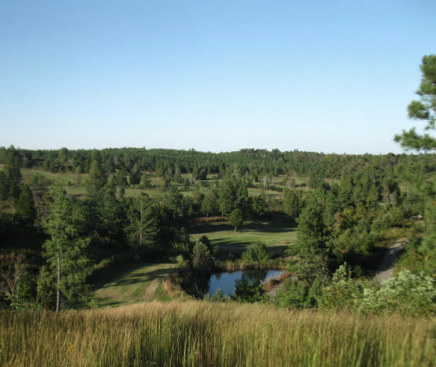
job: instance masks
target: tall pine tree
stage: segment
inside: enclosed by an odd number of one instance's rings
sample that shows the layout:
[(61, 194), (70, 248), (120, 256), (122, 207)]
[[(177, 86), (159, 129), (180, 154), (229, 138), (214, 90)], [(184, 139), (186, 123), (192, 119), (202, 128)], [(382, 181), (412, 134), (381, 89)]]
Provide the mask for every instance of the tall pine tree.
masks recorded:
[(83, 298), (87, 288), (84, 285), (86, 278), (90, 273), (90, 262), (85, 253), (85, 250), (89, 243), (89, 239), (80, 236), (79, 228), (84, 221), (84, 216), (79, 207), (65, 192), (61, 184), (57, 183), (51, 187), (50, 193), (53, 199), (49, 218), (45, 226), (47, 234), (50, 234), (50, 239), (45, 242), (43, 246), (44, 251), (43, 256), (46, 258), (49, 271), (55, 287), (56, 307), (56, 313), (60, 310), (62, 296), (70, 302), (74, 302)]

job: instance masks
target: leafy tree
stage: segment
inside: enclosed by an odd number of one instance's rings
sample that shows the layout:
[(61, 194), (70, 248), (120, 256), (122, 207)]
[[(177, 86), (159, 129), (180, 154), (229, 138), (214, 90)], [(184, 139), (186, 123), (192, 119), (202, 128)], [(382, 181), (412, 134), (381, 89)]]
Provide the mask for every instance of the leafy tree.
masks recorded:
[(31, 300), (31, 288), (30, 275), (28, 269), (28, 265), (25, 260), (25, 257), (23, 253), (15, 253), (13, 252), (8, 254), (0, 254), (0, 299), (3, 298), (9, 302), (10, 306), (16, 309), (24, 308)]
[(234, 228), (235, 233), (238, 229), (243, 223), (243, 215), (241, 210), (240, 209), (236, 209), (232, 211), (229, 218), (230, 222), (234, 227)]
[(51, 277), (54, 282), (56, 295), (56, 312), (60, 311), (61, 301), (61, 296), (64, 296), (68, 301), (72, 302), (82, 298), (86, 290), (84, 286), (85, 279), (90, 273), (90, 262), (85, 254), (85, 250), (89, 243), (89, 239), (80, 236), (78, 229), (84, 220), (83, 214), (75, 204), (72, 199), (68, 197), (60, 184), (54, 184), (51, 189), (51, 194), (53, 199), (50, 216), (45, 226), (47, 234), (50, 234), (50, 239), (45, 242), (43, 246), (44, 251), (43, 256), (47, 259), (48, 267)]

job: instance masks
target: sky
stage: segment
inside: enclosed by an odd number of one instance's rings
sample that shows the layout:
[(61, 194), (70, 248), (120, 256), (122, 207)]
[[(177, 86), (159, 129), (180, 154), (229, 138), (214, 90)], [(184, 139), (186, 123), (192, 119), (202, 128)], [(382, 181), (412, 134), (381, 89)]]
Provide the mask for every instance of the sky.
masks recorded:
[(421, 131), (423, 122), (407, 119), (407, 105), (414, 99), (421, 80), (420, 64), (423, 56), (436, 53), (436, 0), (330, 0), (212, 0), (0, 0), (0, 146), (13, 146), (25, 149), (94, 149), (125, 147), (166, 148), (218, 152), (225, 152), (248, 148), (310, 151), (327, 153), (372, 154), (401, 153), (402, 149), (393, 140), (394, 135), (415, 126)]

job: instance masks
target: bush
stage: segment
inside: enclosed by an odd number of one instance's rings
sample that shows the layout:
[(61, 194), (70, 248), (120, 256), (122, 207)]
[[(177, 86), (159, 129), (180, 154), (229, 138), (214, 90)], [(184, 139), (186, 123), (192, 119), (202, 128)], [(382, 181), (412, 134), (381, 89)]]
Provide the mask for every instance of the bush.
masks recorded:
[(247, 262), (255, 262), (266, 263), (269, 257), (267, 252), (266, 249), (266, 245), (262, 242), (257, 242), (248, 246), (247, 250), (242, 254), (242, 260), (246, 261)]
[(351, 278), (351, 271), (346, 263), (340, 266), (334, 274), (331, 283), (327, 286), (322, 288), (322, 291), (320, 295), (317, 299), (318, 304), (321, 309), (333, 309), (337, 310), (346, 308), (351, 309), (355, 307), (358, 299), (362, 297), (363, 291), (361, 284), (357, 281)]
[(432, 316), (436, 315), (436, 284), (434, 279), (423, 274), (414, 274), (408, 271), (401, 271), (399, 275), (384, 282), (379, 289), (369, 287), (364, 289), (363, 296), (356, 309), (364, 313), (369, 313), (373, 312), (380, 313), (387, 313), (391, 314), (397, 312), (404, 316)]

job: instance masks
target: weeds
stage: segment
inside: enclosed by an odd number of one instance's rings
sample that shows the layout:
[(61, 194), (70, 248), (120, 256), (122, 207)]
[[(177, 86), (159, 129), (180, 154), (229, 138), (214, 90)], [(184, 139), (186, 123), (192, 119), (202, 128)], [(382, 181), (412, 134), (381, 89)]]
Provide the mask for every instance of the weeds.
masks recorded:
[(27, 366), (197, 366), (321, 366), (325, 367), (376, 366), (390, 367), (414, 366), (425, 367), (434, 365), (436, 346), (436, 323), (434, 319), (421, 320), (394, 316), (372, 317), (340, 313), (323, 314), (315, 311), (293, 311), (277, 309), (270, 305), (221, 303), (188, 301), (177, 301), (166, 303), (153, 302), (110, 309), (68, 311), (57, 315), (50, 312), (0, 312), (0, 366)]

